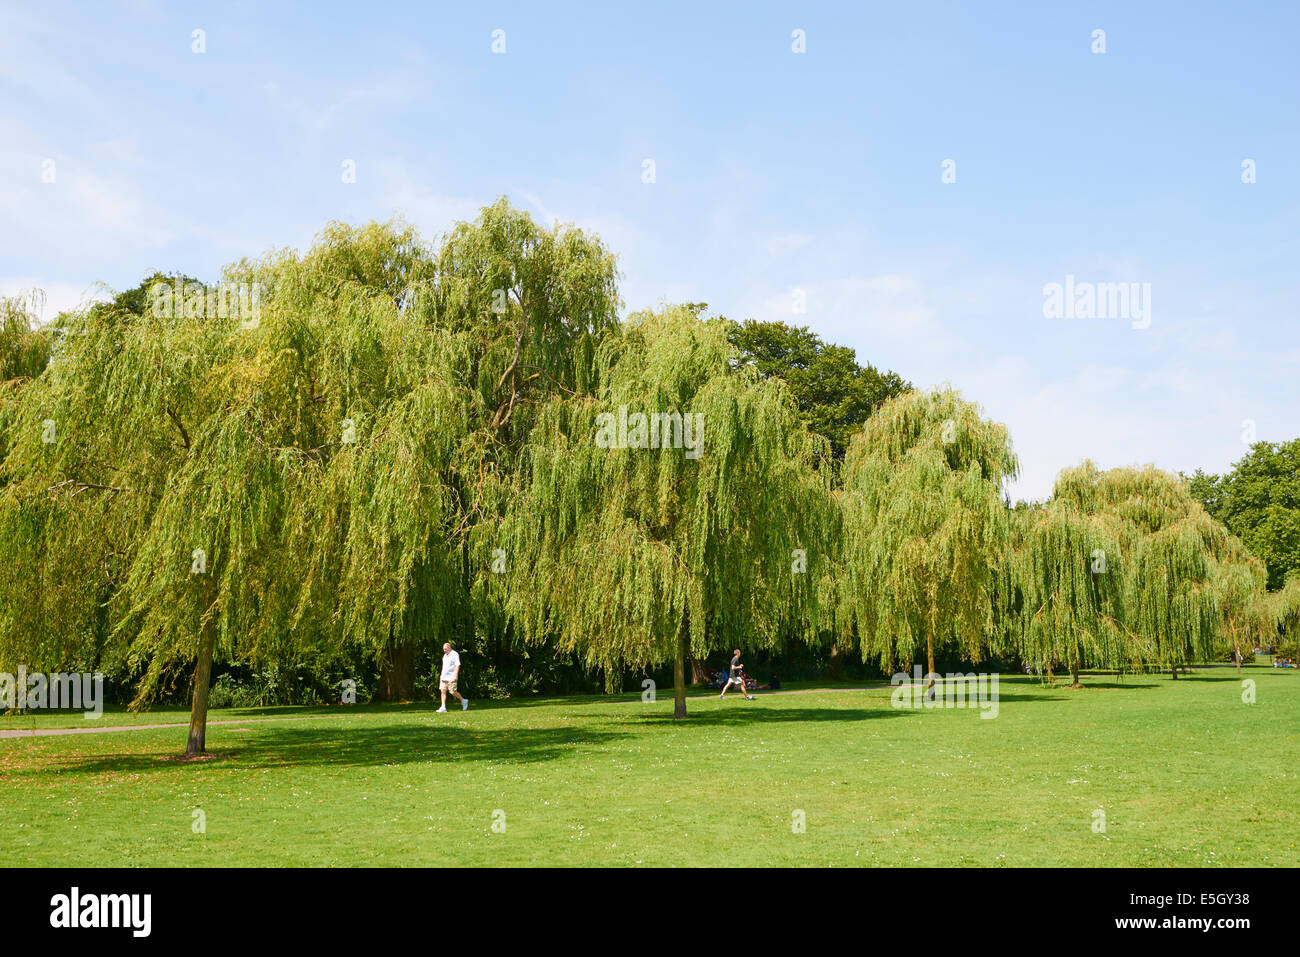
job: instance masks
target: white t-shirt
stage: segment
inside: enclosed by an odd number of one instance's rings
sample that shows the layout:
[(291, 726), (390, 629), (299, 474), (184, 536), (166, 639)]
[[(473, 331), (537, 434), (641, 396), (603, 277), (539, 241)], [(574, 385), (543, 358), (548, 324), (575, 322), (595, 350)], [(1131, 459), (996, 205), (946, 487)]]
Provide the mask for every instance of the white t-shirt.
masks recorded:
[(443, 655), (442, 664), (441, 680), (448, 681), (455, 679), (457, 670), (460, 666), (460, 659), (458, 654), (455, 650)]

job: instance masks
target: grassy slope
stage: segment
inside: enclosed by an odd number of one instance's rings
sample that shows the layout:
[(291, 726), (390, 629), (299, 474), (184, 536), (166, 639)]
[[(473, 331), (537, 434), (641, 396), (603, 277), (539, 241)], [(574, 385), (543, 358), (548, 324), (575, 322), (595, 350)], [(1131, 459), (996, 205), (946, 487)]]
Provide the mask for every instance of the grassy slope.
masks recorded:
[[(0, 740), (0, 813), (10, 865), (306, 864), (411, 865), (611, 864), (684, 865), (1300, 865), (1300, 802), (1300, 674), (1252, 667), (1259, 702), (1244, 706), (1239, 683), (1229, 668), (1171, 682), (1167, 676), (1093, 680), (1085, 692), (1004, 679), (999, 718), (981, 721), (976, 710), (895, 711), (886, 689), (760, 696), (758, 700), (693, 700), (688, 722), (671, 721), (671, 700), (580, 698), (476, 706), (468, 713), (433, 714), (431, 707), (213, 712), (214, 720), (292, 714), (303, 718), (211, 727), (208, 748), (228, 755), (195, 765), (162, 760), (183, 748), (184, 729)], [(180, 712), (140, 716), (104, 715), (103, 723), (184, 720)], [(190, 831), (194, 808), (206, 811), (206, 834)], [(1093, 833), (1093, 810), (1106, 809), (1107, 833)], [(71, 726), (88, 722), (42, 715), (37, 724)], [(806, 834), (791, 833), (794, 810), (806, 812)], [(496, 809), (505, 811), (506, 833), (491, 831)], [(25, 717), (0, 720), (0, 728), (32, 726)]]

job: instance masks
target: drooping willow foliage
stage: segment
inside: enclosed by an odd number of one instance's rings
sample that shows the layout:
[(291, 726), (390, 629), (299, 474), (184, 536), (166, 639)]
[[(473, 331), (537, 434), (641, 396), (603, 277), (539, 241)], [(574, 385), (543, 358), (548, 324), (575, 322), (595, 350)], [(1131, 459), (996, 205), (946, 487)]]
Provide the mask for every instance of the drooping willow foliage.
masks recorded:
[(44, 300), (38, 290), (24, 296), (0, 297), (0, 461), (7, 453), (5, 434), (6, 408), (11, 407), (18, 392), (44, 370), (51, 356), (53, 339), (50, 329), (38, 327), (36, 311)]
[(220, 334), (212, 327), (191, 327), (183, 317), (175, 320), (133, 315), (108, 306), (97, 306), (66, 323), (57, 355), (44, 373), (24, 389), (7, 424), (0, 511), (0, 608), (5, 608), (0, 645), (7, 663), (22, 661), (37, 668), (102, 661), (111, 665), (126, 658), (125, 649), (108, 641), (127, 604), (119, 586), (139, 550), (172, 475), (185, 457), (174, 421), (192, 421), (199, 397), (191, 386), (215, 365)]
[(1224, 535), (1224, 541), (1213, 567), (1213, 588), (1225, 644), (1232, 652), (1239, 674), (1243, 658), (1259, 645), (1270, 644), (1275, 637), (1280, 609), (1277, 600), (1266, 591), (1268, 573), (1264, 563), (1249, 553), (1241, 541), (1230, 533)]
[(675, 660), (676, 714), (685, 716), (685, 659), (721, 646), (772, 647), (797, 624), (802, 633), (815, 633), (821, 609), (816, 588), (836, 518), (829, 491), (828, 444), (804, 428), (784, 382), (759, 380), (751, 370), (736, 366), (724, 322), (701, 322), (690, 308), (631, 316), (621, 334), (607, 339), (597, 356), (600, 386), (595, 395), (557, 397), (542, 407), (528, 445), (524, 491), (508, 519), (514, 570), (509, 581), (510, 609), (532, 641), (557, 634), (560, 648), (577, 652), (589, 666), (603, 667), (611, 683), (627, 668)]
[(1126, 557), (1118, 531), (1106, 515), (1082, 510), (1064, 499), (1052, 499), (1049, 503), (1013, 509), (1011, 538), (1001, 566), (998, 594), (1003, 603), (998, 617), (1014, 651), (1037, 672), (1051, 671), (1054, 662), (1067, 663), (1076, 686), (1081, 665), (1124, 668), (1154, 651), (1152, 647), (1141, 647), (1141, 637), (1127, 632), (1123, 624), (1123, 574)]
[(1276, 651), (1293, 658), (1300, 656), (1300, 573), (1293, 573), (1286, 578), (1282, 588), (1269, 594), (1270, 608), (1270, 617), (1274, 624), (1275, 630), (1269, 633), (1265, 645), (1273, 647)]
[(38, 290), (22, 296), (0, 296), (0, 383), (7, 389), (12, 389), (40, 374), (49, 361), (52, 345), (52, 338), (49, 330), (38, 326), (36, 312), (43, 303), (43, 296)]
[(1081, 509), (1093, 508), (1111, 515), (1120, 534), (1120, 548), (1129, 554), (1125, 579), (1125, 622), (1130, 631), (1154, 643), (1152, 661), (1171, 668), (1188, 661), (1214, 657), (1218, 627), (1218, 610), (1212, 585), (1214, 559), (1226, 549), (1226, 533), (1190, 495), (1184, 482), (1175, 476), (1152, 467), (1112, 469), (1102, 473), (1087, 462), (1081, 468), (1067, 471), (1058, 482), (1054, 496)]
[(1015, 475), (1018, 467), (1005, 426), (982, 417), (980, 407), (963, 399), (957, 391), (947, 388), (928, 392), (914, 391), (885, 402), (850, 445), (844, 468), (842, 550), (838, 575), (843, 625), (855, 628), (864, 660), (875, 657), (886, 670), (910, 662), (922, 648), (932, 673), (935, 649), (954, 649), (971, 661), (981, 661), (992, 633), (993, 574), (1009, 536), (1009, 520), (1002, 496), (1003, 480)]
[[(368, 595), (345, 575), (320, 573), (364, 535), (342, 479), (351, 453), (371, 454), (361, 442), (355, 450), (339, 440), (343, 419), (382, 413), (417, 382), (436, 375), (418, 326), (400, 316), (393, 300), (359, 284), (340, 284), (327, 297), (303, 295), (327, 258), (320, 249), (302, 260), (282, 255), (255, 324), (236, 310), (221, 314), (182, 306), (134, 311), (118, 303), (93, 307), (69, 326), (58, 357), (25, 394), (11, 432), (15, 447), (3, 465), (11, 481), (0, 504), (0, 524), (5, 536), (4, 604), (27, 612), (26, 621), (4, 621), (6, 653), (21, 653), (35, 668), (77, 660), (140, 675), (137, 704), (146, 704), (197, 660), (196, 719), (189, 748), (201, 751), (206, 676), (214, 655), (255, 661), (287, 642), (328, 644), (346, 638), (352, 602)], [(389, 525), (383, 559), (356, 563), (390, 572), (427, 548), (426, 534)], [(394, 497), (411, 497), (419, 488), (396, 473)], [(33, 589), (40, 601), (24, 600), (23, 590)]]
[(1256, 603), (1262, 591), (1258, 565), (1191, 496), (1183, 479), (1151, 467), (1102, 470), (1089, 461), (1061, 472), (1049, 503), (1023, 511), (1015, 545), (1008, 553), (1004, 569), (1005, 623), (1012, 641), (1024, 659), (1050, 672), (1054, 662), (1068, 665), (1077, 684), (1080, 667), (1128, 668), (1161, 665), (1173, 670), (1188, 661), (1212, 658), (1221, 650), (1225, 627), (1251, 633), (1263, 626)]

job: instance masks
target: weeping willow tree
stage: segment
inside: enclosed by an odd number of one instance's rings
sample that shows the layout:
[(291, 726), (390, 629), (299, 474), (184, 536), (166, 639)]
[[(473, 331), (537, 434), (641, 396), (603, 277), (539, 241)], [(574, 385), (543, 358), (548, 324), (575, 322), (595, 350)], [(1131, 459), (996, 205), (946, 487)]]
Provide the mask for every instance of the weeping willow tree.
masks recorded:
[(520, 487), (523, 450), (535, 423), (538, 408), (554, 398), (590, 394), (596, 383), (596, 350), (606, 337), (618, 329), (617, 260), (597, 237), (561, 223), (547, 230), (502, 200), (484, 209), (476, 222), (459, 224), (446, 239), (437, 258), (437, 278), (419, 288), (411, 306), (436, 335), (450, 343), (458, 355), (456, 384), (466, 395), (469, 434), (457, 459), (453, 479), (461, 518), (458, 528), (464, 602), (459, 632), (464, 646), (478, 635), (494, 638), (498, 646), (515, 644), (505, 603), (501, 570), (513, 565), (500, 526)]
[[(238, 277), (266, 284), (300, 316), (316, 302), (328, 318), (340, 288), (372, 289), (391, 302), (402, 322), (398, 337), (434, 350), (414, 360), (423, 377), (402, 379), (395, 402), (335, 409), (335, 420), (346, 417), (356, 434), (355, 455), (331, 460), (319, 524), (337, 534), (340, 548), (321, 557), (316, 580), (338, 582), (356, 596), (341, 605), (348, 639), (378, 635), (384, 697), (405, 700), (413, 691), (412, 661), (418, 644), (437, 645), (454, 636), (464, 646), (477, 634), (506, 627), (500, 597), (491, 587), (492, 555), (501, 544), (497, 528), (516, 480), (520, 448), (531, 427), (533, 406), (552, 394), (570, 394), (590, 388), (595, 342), (617, 323), (616, 260), (597, 238), (560, 223), (548, 231), (503, 199), (483, 209), (475, 222), (458, 224), (434, 251), (423, 246), (413, 231), (331, 225), (306, 263), (284, 275), (285, 263), (276, 253), (260, 263), (240, 263)], [(396, 347), (391, 343), (373, 354), (383, 360)], [(339, 342), (340, 356), (358, 355)]]
[(7, 609), (0, 623), (0, 656), (43, 670), (126, 664), (130, 649), (112, 638), (129, 602), (121, 587), (140, 549), (174, 473), (187, 461), (191, 440), (185, 425), (195, 421), (205, 400), (195, 385), (220, 362), (223, 334), (217, 327), (187, 320), (183, 315), (164, 319), (132, 312), (116, 302), (93, 307), (66, 320), (56, 358), (24, 389), (6, 418), (0, 517), (0, 607)]
[[(107, 618), (103, 610), (112, 593), (110, 579), (117, 571), (114, 537), (103, 540), (94, 537), (98, 529), (113, 531), (104, 501), (89, 508), (69, 501), (66, 495), (46, 494), (15, 477), (12, 466), (22, 451), (10, 455), (0, 470), (0, 528), (0, 671), (14, 673), (20, 664), (32, 671), (94, 671), (104, 660)], [(12, 423), (6, 433), (15, 439)], [(91, 541), (94, 547), (83, 547), (83, 541)]]
[[(450, 394), (438, 344), (389, 294), (411, 240), (409, 231), (375, 226), (348, 235), (328, 231), (308, 257), (282, 254), (256, 278), (272, 282), (264, 302), (254, 303), (246, 268), (240, 294), (216, 309), (216, 295), (194, 283), (159, 284), (142, 305), (129, 295), (73, 318), (59, 356), (23, 396), (9, 433), (15, 448), (3, 465), (9, 482), (0, 501), (4, 604), (15, 612), (0, 625), (0, 649), (51, 670), (79, 663), (139, 676), (133, 707), (145, 707), (181, 679), (193, 677), (188, 755), (204, 751), (209, 679), (214, 659), (262, 661), (313, 646), (332, 647), (358, 637), (356, 624), (376, 592), (389, 598), (424, 558), (434, 537), (428, 528), (451, 523), (441, 480), (448, 442), (465, 429), (461, 403)], [(364, 271), (367, 252), (380, 264), (376, 275), (340, 278), (329, 270), (344, 252)], [(381, 626), (407, 610), (399, 599), (374, 616)], [(442, 428), (431, 440), (423, 430), (429, 423)], [(399, 499), (406, 512), (383, 511)], [(410, 409), (430, 413), (418, 425)]]
[(1055, 662), (1064, 663), (1070, 670), (1072, 688), (1081, 688), (1079, 677), (1082, 666), (1122, 668), (1150, 658), (1154, 647), (1124, 626), (1124, 552), (1119, 531), (1110, 517), (1060, 498), (1046, 504), (1013, 509), (1011, 541), (1000, 570), (1000, 619), (1011, 646), (1022, 659), (1051, 676)]
[(1147, 662), (1165, 665), (1176, 679), (1178, 667), (1191, 660), (1214, 657), (1219, 634), (1220, 614), (1213, 585), (1216, 556), (1227, 553), (1227, 533), (1190, 495), (1185, 481), (1153, 467), (1100, 470), (1088, 460), (1079, 467), (1064, 471), (1055, 485), (1053, 504), (1097, 517), (1115, 532), (1115, 544), (1121, 557), (1122, 625), (1133, 637), (1133, 648)]
[(1241, 673), (1242, 645), (1252, 649), (1259, 644), (1268, 643), (1275, 634), (1278, 620), (1277, 602), (1267, 591), (1267, 570), (1263, 563), (1248, 552), (1243, 543), (1229, 533), (1225, 538), (1224, 547), (1213, 564), (1212, 585), (1216, 602), (1237, 669)]
[(812, 634), (822, 611), (816, 587), (835, 519), (829, 492), (828, 443), (805, 429), (786, 386), (778, 380), (764, 381), (735, 362), (724, 321), (702, 321), (691, 307), (633, 315), (619, 334), (608, 336), (596, 353), (597, 386), (593, 395), (560, 396), (541, 406), (527, 448), (521, 493), (507, 521), (514, 565), (508, 581), (510, 612), (532, 643), (554, 637), (559, 650), (574, 652), (590, 668), (603, 668), (611, 688), (625, 668), (674, 662), (675, 717), (686, 717), (686, 661), (715, 647), (772, 648), (794, 630)]
[(982, 418), (979, 407), (962, 399), (954, 389), (946, 388), (928, 392), (914, 391), (885, 402), (853, 440), (846, 456), (841, 501), (844, 527), (839, 582), (844, 625), (855, 626), (864, 660), (874, 656), (885, 670), (910, 661), (924, 647), (929, 672), (933, 674), (936, 648), (950, 647), (978, 662), (987, 648), (993, 627), (992, 608), (995, 570), (1011, 533), (1002, 495), (1003, 480), (1016, 474), (1017, 464), (1005, 426)]

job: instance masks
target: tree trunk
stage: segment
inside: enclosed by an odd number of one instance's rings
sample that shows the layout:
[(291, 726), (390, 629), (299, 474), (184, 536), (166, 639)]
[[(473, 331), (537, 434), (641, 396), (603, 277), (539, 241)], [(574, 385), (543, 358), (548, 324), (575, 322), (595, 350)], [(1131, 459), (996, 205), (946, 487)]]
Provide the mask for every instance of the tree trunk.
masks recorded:
[(689, 629), (685, 620), (679, 633), (677, 652), (674, 665), (674, 718), (683, 718), (687, 717), (686, 702), (686, 679), (685, 675), (686, 661), (690, 654)]
[(1239, 678), (1242, 672), (1241, 665), (1242, 658), (1239, 646), (1236, 630), (1234, 626), (1231, 630), (1232, 635), (1237, 674)]
[(1054, 687), (1055, 681), (1053, 670), (1053, 664), (1051, 659), (1049, 658), (1046, 664), (1046, 673), (1048, 684)]
[(1072, 681), (1071, 686), (1074, 690), (1082, 687), (1079, 681), (1079, 676), (1080, 666), (1078, 658), (1076, 657), (1071, 660), (1071, 675)]
[(707, 667), (704, 662), (690, 655), (689, 660), (690, 664), (691, 680), (693, 684), (707, 684), (709, 679)]
[(205, 752), (205, 737), (212, 663), (216, 634), (216, 618), (211, 618), (202, 626), (195, 670), (190, 723), (186, 751), (186, 757), (197, 756)]
[(927, 682), (926, 686), (927, 696), (933, 700), (934, 697), (935, 671), (932, 635), (927, 633), (926, 645), (927, 647)]
[(1177, 665), (1172, 663), (1171, 668), (1172, 679), (1176, 681), (1178, 676), (1177, 669)]
[(840, 680), (843, 657), (839, 648), (838, 643), (832, 645), (828, 665), (828, 679), (835, 681)]
[(392, 641), (390, 635), (390, 642), (381, 671), (379, 692), (378, 697), (383, 701), (395, 702), (410, 701), (414, 698), (413, 665), (413, 648), (408, 642), (396, 643)]

